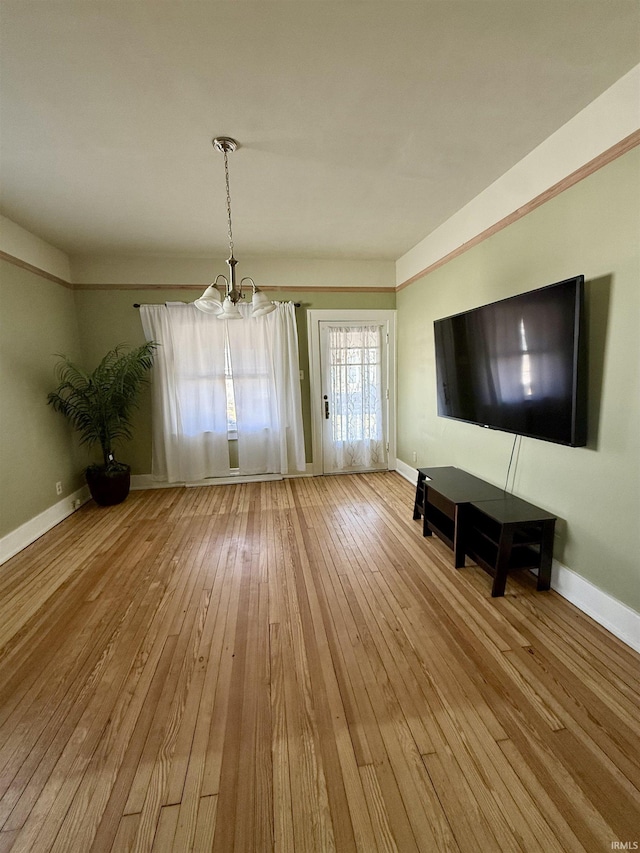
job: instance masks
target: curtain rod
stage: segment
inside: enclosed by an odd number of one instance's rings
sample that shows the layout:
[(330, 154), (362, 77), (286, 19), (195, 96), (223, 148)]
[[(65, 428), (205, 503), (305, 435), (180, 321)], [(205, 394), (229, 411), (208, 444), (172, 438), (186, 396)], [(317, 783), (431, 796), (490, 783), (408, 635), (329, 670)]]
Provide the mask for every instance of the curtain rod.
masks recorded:
[[(133, 303), (133, 307), (138, 309), (141, 307), (141, 303)], [(301, 303), (300, 302), (296, 302), (294, 303), (293, 303), (295, 308), (297, 308), (301, 307)], [(150, 304), (161, 305), (166, 303), (148, 303), (146, 304)], [(181, 303), (184, 304), (190, 304), (188, 303)]]

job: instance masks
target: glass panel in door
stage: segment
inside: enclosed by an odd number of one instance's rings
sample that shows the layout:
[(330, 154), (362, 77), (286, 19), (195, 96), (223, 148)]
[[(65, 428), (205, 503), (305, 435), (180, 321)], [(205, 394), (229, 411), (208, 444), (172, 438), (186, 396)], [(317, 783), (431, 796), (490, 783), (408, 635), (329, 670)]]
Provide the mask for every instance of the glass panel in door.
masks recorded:
[(321, 323), (321, 355), (323, 410), (323, 473), (342, 473), (386, 469), (387, 461), (386, 323), (335, 324)]

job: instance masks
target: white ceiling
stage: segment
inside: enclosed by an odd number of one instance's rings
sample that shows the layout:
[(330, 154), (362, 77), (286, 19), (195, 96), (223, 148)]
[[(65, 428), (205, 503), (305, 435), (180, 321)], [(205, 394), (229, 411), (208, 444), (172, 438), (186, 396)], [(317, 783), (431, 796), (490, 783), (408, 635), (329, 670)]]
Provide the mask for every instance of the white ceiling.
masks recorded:
[(67, 253), (226, 255), (226, 214), (222, 156), (212, 150), (211, 139), (218, 134), (236, 137), (243, 147), (229, 158), (236, 256), (267, 255), (310, 257), (397, 258), (465, 204), (640, 61), (640, 7), (635, 0), (510, 0), (355, 2), (138, 0), (1, 0), (0, 146), (3, 214)]

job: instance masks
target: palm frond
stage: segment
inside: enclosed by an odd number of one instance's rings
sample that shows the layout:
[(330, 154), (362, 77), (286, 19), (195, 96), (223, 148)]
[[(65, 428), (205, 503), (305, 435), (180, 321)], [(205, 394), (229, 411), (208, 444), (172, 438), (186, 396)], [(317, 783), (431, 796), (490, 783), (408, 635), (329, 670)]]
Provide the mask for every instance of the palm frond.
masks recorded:
[(130, 439), (132, 435), (130, 418), (138, 400), (140, 388), (148, 381), (148, 372), (152, 365), (157, 342), (147, 342), (141, 346), (129, 349), (122, 343), (107, 353), (92, 373), (88, 373), (65, 356), (59, 356), (60, 360), (56, 368), (56, 375), (59, 381), (58, 387), (48, 395), (47, 402), (58, 412), (64, 415), (80, 434), (80, 443), (89, 446), (100, 443), (105, 461), (113, 456), (112, 445), (115, 440)]

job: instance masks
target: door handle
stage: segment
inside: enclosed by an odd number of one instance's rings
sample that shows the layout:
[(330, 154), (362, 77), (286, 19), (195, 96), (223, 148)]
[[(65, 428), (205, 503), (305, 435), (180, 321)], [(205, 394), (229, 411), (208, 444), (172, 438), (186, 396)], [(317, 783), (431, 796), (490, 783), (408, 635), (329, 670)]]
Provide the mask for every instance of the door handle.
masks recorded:
[(329, 410), (329, 404), (327, 399), (325, 395), (324, 407), (325, 413), (325, 419), (329, 419), (330, 415)]

